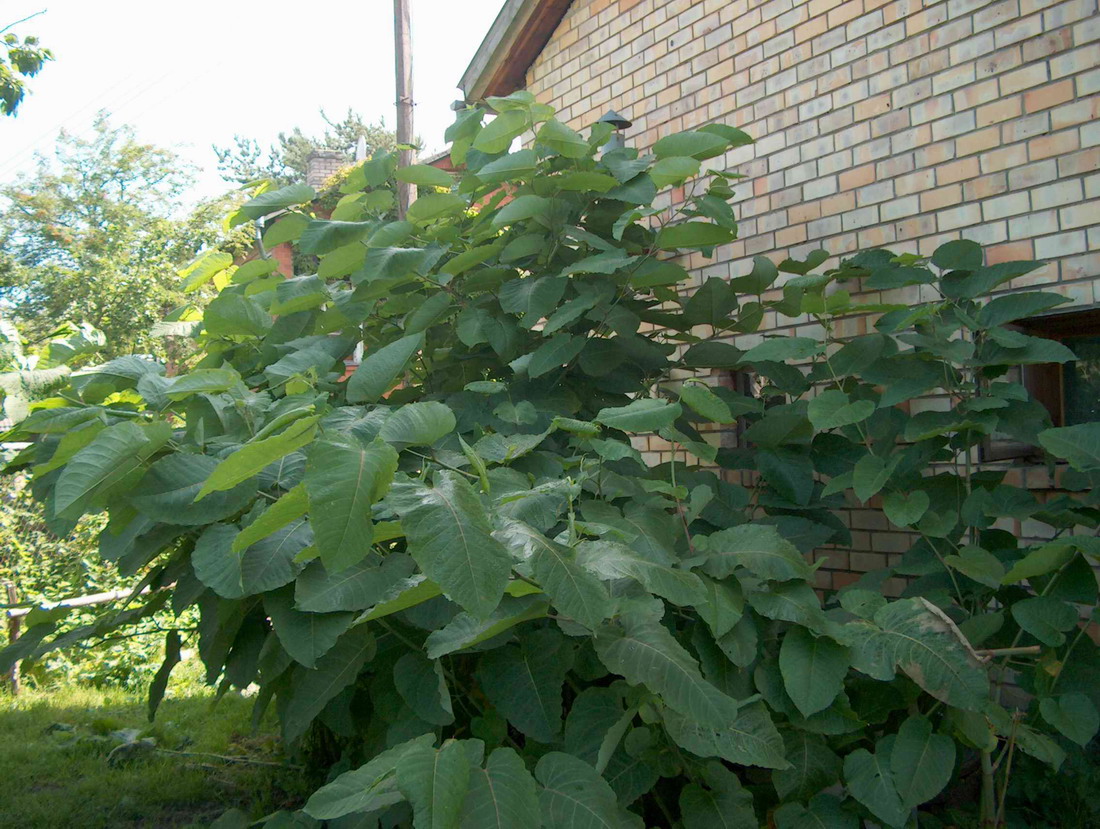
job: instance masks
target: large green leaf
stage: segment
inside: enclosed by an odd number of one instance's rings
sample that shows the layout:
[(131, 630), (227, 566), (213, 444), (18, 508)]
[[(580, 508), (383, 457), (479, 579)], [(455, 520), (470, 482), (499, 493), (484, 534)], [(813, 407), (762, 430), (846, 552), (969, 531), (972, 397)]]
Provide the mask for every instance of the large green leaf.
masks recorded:
[(663, 250), (673, 250), (683, 248), (696, 248), (711, 247), (731, 241), (735, 235), (733, 231), (715, 224), (703, 222), (685, 222), (664, 227), (659, 231), (656, 241), (656, 246)]
[(779, 665), (787, 693), (803, 715), (807, 717), (828, 707), (840, 692), (849, 666), (848, 649), (824, 637), (816, 637), (805, 629), (796, 627), (789, 630), (785, 636), (780, 650)]
[(753, 809), (751, 793), (744, 789), (734, 773), (716, 763), (707, 765), (704, 771), (705, 787), (698, 782), (689, 783), (680, 790), (679, 804), (684, 829), (758, 829), (759, 823)]
[(419, 484), (404, 484), (394, 488), (393, 500), (406, 534), (409, 551), (428, 577), (442, 588), (446, 594), (475, 617), (485, 618), (497, 607), (508, 581), (512, 561), (506, 550), (491, 534), (491, 527), (483, 506), (473, 488), (457, 473), (442, 470), (436, 477), (435, 486), (430, 487)]
[(613, 605), (606, 587), (594, 574), (578, 563), (575, 551), (550, 539), (534, 528), (519, 521), (508, 521), (503, 528), (493, 534), (518, 556), (530, 558), (533, 574), (561, 613), (593, 630), (612, 614)]
[(588, 155), (591, 151), (587, 141), (579, 134), (556, 119), (551, 118), (543, 124), (536, 136), (536, 142), (567, 158), (582, 158)]
[(532, 378), (539, 377), (549, 372), (570, 364), (580, 353), (585, 347), (587, 340), (584, 336), (576, 336), (564, 333), (553, 336), (533, 352), (527, 366), (528, 375)]
[(306, 814), (318, 820), (331, 820), (355, 813), (368, 814), (388, 807), (403, 800), (405, 796), (398, 791), (395, 772), (398, 763), (405, 754), (419, 747), (431, 747), (434, 742), (434, 735), (426, 734), (381, 752), (373, 757), (368, 763), (352, 771), (345, 772), (312, 794), (303, 809)]
[(423, 332), (404, 337), (375, 350), (369, 351), (363, 361), (347, 381), (347, 398), (350, 403), (373, 403), (380, 399), (397, 381), (404, 372), (407, 365), (423, 346), (424, 336)]
[(110, 426), (100, 431), (90, 443), (74, 455), (61, 472), (54, 490), (54, 511), (59, 515), (71, 515), (74, 519), (90, 508), (101, 505), (107, 497), (129, 489), (137, 483), (144, 471), (144, 462), (159, 450), (171, 437), (171, 431), (167, 424), (159, 422), (142, 426), (128, 421)]
[(197, 503), (195, 497), (219, 463), (215, 459), (204, 455), (176, 453), (162, 458), (152, 465), (129, 500), (140, 513), (162, 523), (185, 525), (204, 525), (232, 516), (249, 504), (256, 494), (255, 481), (245, 481), (233, 488), (215, 493)]
[(520, 597), (505, 596), (496, 609), (485, 618), (477, 618), (465, 612), (460, 613), (444, 626), (430, 634), (425, 642), (426, 652), (429, 658), (435, 659), (447, 654), (473, 647), (527, 621), (544, 618), (549, 610), (549, 604), (542, 595), (525, 595)]
[(671, 424), (682, 414), (682, 408), (679, 403), (672, 403), (664, 399), (642, 398), (622, 407), (604, 408), (599, 411), (596, 417), (596, 421), (606, 426), (624, 431), (641, 432), (655, 431)]
[(619, 625), (605, 625), (597, 631), (595, 647), (600, 659), (608, 669), (624, 677), (633, 684), (644, 684), (660, 695), (670, 707), (698, 723), (724, 723), (736, 720), (738, 709), (737, 702), (724, 694), (703, 678), (697, 662), (657, 619), (635, 613), (621, 615)]
[(735, 418), (732, 414), (728, 404), (706, 386), (698, 383), (685, 383), (680, 390), (680, 400), (698, 414), (712, 421), (725, 424), (734, 422)]
[(213, 470), (195, 497), (197, 502), (211, 493), (232, 489), (241, 483), (258, 474), (274, 462), (310, 443), (315, 435), (319, 416), (315, 415), (302, 418), (293, 422), (282, 432), (277, 435), (245, 444), (225, 458)]
[(488, 154), (494, 154), (506, 151), (514, 139), (520, 135), (529, 125), (529, 115), (519, 109), (502, 112), (491, 121), (482, 127), (473, 141), (473, 148)]
[(300, 566), (293, 560), (311, 541), (309, 529), (301, 519), (240, 552), (232, 551), (233, 542), (239, 530), (236, 526), (228, 524), (211, 524), (197, 540), (191, 559), (195, 574), (201, 582), (225, 598), (240, 598), (276, 589), (294, 580)]
[(353, 222), (345, 221), (313, 220), (304, 228), (299, 240), (300, 251), (307, 254), (322, 255), (361, 240), (376, 226), (374, 222)]
[(809, 578), (812, 570), (795, 546), (781, 536), (774, 526), (759, 524), (744, 524), (712, 534), (707, 540), (707, 558), (703, 568), (706, 573), (720, 579), (730, 576), (738, 566), (744, 567), (758, 577), (780, 581)]
[(353, 613), (316, 613), (304, 612), (294, 609), (293, 591), (288, 588), (264, 595), (264, 609), (270, 619), (275, 633), (286, 652), (298, 662), (308, 668), (314, 668), (318, 659), (330, 650), (345, 631), (349, 628), (354, 617)]
[(371, 506), (388, 491), (398, 464), (398, 453), (388, 444), (379, 439), (367, 444), (351, 435), (317, 440), (311, 447), (304, 481), (309, 499), (309, 515), (321, 561), (330, 573), (337, 573), (361, 561), (369, 554), (373, 540)]
[(289, 701), (282, 717), (284, 741), (293, 741), (303, 734), (313, 720), (333, 698), (355, 681), (361, 669), (373, 657), (376, 647), (375, 640), (367, 625), (358, 625), (348, 630), (324, 656), (319, 659), (315, 669), (298, 668), (294, 675)]
[(953, 775), (955, 762), (955, 743), (951, 737), (933, 733), (932, 723), (925, 717), (917, 715), (910, 717), (901, 725), (891, 751), (890, 764), (896, 790), (906, 808), (911, 809), (932, 799), (943, 790)]
[(411, 710), (423, 721), (437, 725), (449, 725), (455, 721), (450, 695), (441, 661), (429, 659), (420, 652), (410, 651), (400, 657), (394, 666), (394, 686)]
[(462, 743), (448, 739), (439, 750), (423, 744), (415, 745), (398, 760), (396, 768), (397, 785), (414, 809), (414, 826), (418, 829), (459, 829), (462, 807), (468, 793), (471, 770), (469, 757)]
[(552, 629), (543, 629), (521, 635), (518, 645), (508, 645), (490, 651), (483, 656), (477, 674), (481, 690), (500, 713), (516, 728), (530, 738), (543, 743), (552, 742), (560, 736), (562, 717), (562, 685), (573, 661), (573, 650), (563, 635)]
[(271, 327), (272, 318), (257, 302), (241, 294), (231, 293), (222, 293), (207, 306), (203, 316), (203, 325), (207, 333), (213, 336), (242, 336), (263, 337)]
[(280, 210), (296, 205), (310, 202), (316, 198), (316, 193), (313, 188), (305, 184), (297, 183), (274, 190), (265, 192), (248, 201), (239, 208), (238, 214), (233, 217), (231, 224), (238, 224), (248, 219), (255, 220)]
[(511, 280), (503, 285), (499, 292), (501, 308), (510, 313), (521, 315), (521, 324), (531, 329), (539, 320), (555, 309), (563, 296), (567, 283), (566, 278), (545, 276), (539, 278), (529, 277)]
[(807, 413), (812, 424), (818, 429), (829, 429), (851, 425), (866, 420), (875, 410), (875, 404), (869, 400), (851, 401), (845, 392), (835, 390), (828, 390), (820, 393), (809, 402)]
[(785, 803), (773, 813), (777, 829), (857, 829), (862, 824), (855, 814), (843, 810), (838, 800), (833, 795), (821, 793), (815, 796), (806, 807), (799, 803)]
[(791, 767), (787, 769), (778, 770), (773, 773), (772, 782), (781, 800), (793, 799), (805, 801), (822, 790), (838, 782), (842, 766), (840, 758), (829, 748), (822, 737), (799, 730), (788, 731), (784, 738), (785, 755)]
[(1056, 457), (1067, 460), (1073, 468), (1085, 472), (1100, 468), (1100, 423), (1093, 422), (1072, 426), (1050, 429), (1040, 432), (1038, 436), (1040, 444), (1049, 452)]
[(790, 765), (784, 756), (783, 740), (771, 719), (763, 703), (757, 702), (742, 707), (736, 718), (709, 723), (698, 723), (672, 710), (666, 710), (661, 714), (667, 730), (678, 745), (701, 757), (718, 757), (738, 765), (752, 765), (775, 769), (785, 769)]
[(450, 174), (444, 170), (425, 164), (415, 164), (404, 167), (400, 167), (395, 171), (394, 175), (397, 180), (425, 187), (441, 187), (448, 188), (452, 186), (454, 182)]
[(571, 755), (560, 752), (551, 752), (542, 756), (536, 767), (535, 776), (541, 786), (539, 798), (543, 829), (641, 829), (643, 823), (639, 817), (625, 811), (619, 806), (614, 792), (603, 778), (598, 775), (592, 766)]
[(456, 421), (453, 411), (442, 403), (435, 401), (428, 401), (408, 404), (400, 408), (386, 420), (379, 432), (379, 439), (402, 449), (408, 446), (421, 445), (431, 445), (454, 430)]
[(1100, 716), (1094, 703), (1089, 697), (1081, 693), (1069, 693), (1054, 697), (1046, 697), (1040, 700), (1040, 709), (1043, 719), (1067, 737), (1082, 746), (1087, 746), (1100, 728)]
[(467, 205), (465, 200), (462, 196), (452, 193), (429, 193), (418, 198), (410, 205), (407, 214), (408, 221), (418, 224), (426, 224), (430, 222), (460, 213), (466, 209)]
[(269, 506), (239, 533), (233, 542), (232, 548), (234, 552), (239, 552), (254, 543), (268, 536), (306, 514), (308, 509), (308, 498), (304, 484), (298, 484)]
[(852, 666), (875, 679), (888, 681), (893, 679), (897, 667), (931, 695), (951, 705), (968, 710), (981, 710), (988, 695), (989, 681), (985, 666), (974, 653), (964, 637), (945, 614), (929, 602), (920, 597), (892, 601), (876, 611), (872, 622), (860, 620), (845, 625), (845, 635), (852, 650)]
[(1033, 636), (1040, 642), (1051, 647), (1059, 647), (1065, 643), (1066, 632), (1075, 629), (1079, 620), (1078, 611), (1074, 606), (1049, 596), (1035, 596), (1014, 602), (1011, 606), (1012, 616), (1022, 629)]
[(678, 569), (647, 559), (630, 547), (617, 542), (602, 540), (581, 543), (578, 547), (579, 562), (587, 569), (608, 580), (627, 578), (636, 580), (649, 591), (662, 597), (677, 605), (684, 606), (700, 605), (707, 601), (708, 595), (699, 577), (692, 573)]
[(890, 767), (890, 753), (880, 741), (874, 754), (862, 748), (847, 755), (844, 762), (844, 776), (849, 792), (889, 827), (900, 827), (905, 824), (908, 814), (895, 785), (895, 778)]
[[(298, 609), (313, 612), (325, 612), (345, 610), (364, 610), (392, 598), (390, 594), (394, 589), (406, 587), (406, 580), (412, 576), (416, 565), (411, 558), (403, 554), (394, 553), (386, 556), (380, 564), (374, 556), (336, 574), (329, 573), (320, 562), (311, 563), (296, 580), (295, 601)], [(433, 595), (440, 595), (437, 587)]]
[(513, 749), (505, 747), (494, 750), (483, 768), (472, 769), (469, 790), (462, 808), (461, 817), (461, 829), (515, 829), (522, 826), (531, 829), (540, 825), (539, 800), (535, 781), (521, 758)]

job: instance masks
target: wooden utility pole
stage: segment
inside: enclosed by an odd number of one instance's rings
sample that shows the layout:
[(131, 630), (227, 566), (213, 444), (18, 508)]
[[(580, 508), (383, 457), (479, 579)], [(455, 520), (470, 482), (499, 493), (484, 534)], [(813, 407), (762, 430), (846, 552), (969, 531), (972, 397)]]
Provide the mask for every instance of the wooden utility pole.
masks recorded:
[[(413, 89), (411, 32), (409, 0), (394, 0), (394, 14), (397, 126), (396, 139), (398, 144), (412, 145), (414, 141), (413, 110)], [(399, 181), (397, 199), (398, 219), (404, 219), (412, 198), (412, 184)], [(413, 163), (412, 150), (400, 150), (399, 166), (404, 167)]]
[[(8, 640), (9, 645), (14, 644), (20, 636), (21, 628), (21, 618), (9, 609), (7, 626)], [(20, 691), (20, 665), (17, 661), (12, 664), (9, 674), (10, 687), (13, 695), (18, 695)], [(18, 594), (14, 585), (10, 582), (4, 582), (5, 597), (9, 605), (15, 605), (18, 601)]]

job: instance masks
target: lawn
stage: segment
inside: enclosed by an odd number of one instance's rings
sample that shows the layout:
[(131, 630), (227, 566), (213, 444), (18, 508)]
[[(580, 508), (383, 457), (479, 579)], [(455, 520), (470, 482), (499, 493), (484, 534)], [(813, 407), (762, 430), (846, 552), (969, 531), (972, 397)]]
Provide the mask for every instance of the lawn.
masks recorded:
[[(197, 681), (198, 665), (181, 664), (153, 724), (148, 723), (145, 698), (138, 692), (68, 686), (47, 690), (26, 690), (17, 698), (0, 691), (0, 826), (10, 829), (165, 827), (206, 827), (229, 808), (238, 808), (255, 817), (298, 805), (310, 786), (296, 770), (278, 766), (283, 760), (272, 717), (254, 734), (251, 725), (251, 700), (233, 693), (216, 700), (213, 691)], [(140, 748), (114, 750), (127, 739), (154, 738), (157, 748), (182, 753), (172, 754)], [(246, 758), (274, 765), (235, 764), (208, 755)]]

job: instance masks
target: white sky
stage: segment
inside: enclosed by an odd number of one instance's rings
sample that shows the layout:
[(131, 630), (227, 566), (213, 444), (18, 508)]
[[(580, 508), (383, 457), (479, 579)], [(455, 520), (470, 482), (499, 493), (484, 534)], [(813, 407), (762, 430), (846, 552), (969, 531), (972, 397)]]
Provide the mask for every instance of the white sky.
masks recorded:
[[(211, 196), (228, 188), (219, 178), (211, 145), (229, 146), (235, 133), (258, 139), (265, 148), (281, 132), (300, 126), (308, 134), (320, 134), (324, 127), (319, 108), (336, 121), (351, 107), (373, 122), (382, 117), (391, 129), (395, 125), (392, 0), (328, 0), (244, 2), (235, 0), (0, 0), (0, 28), (46, 6), (47, 13), (13, 29), (18, 35), (35, 34), (57, 57), (35, 78), (17, 116), (0, 119), (0, 182), (32, 168), (34, 151), (49, 153), (60, 128), (84, 134), (98, 109), (110, 111), (113, 124), (133, 124), (141, 140), (172, 149), (201, 169), (197, 196)], [(455, 86), (502, 5), (504, 0), (411, 0), (414, 62), (415, 129), (429, 151), (443, 148), (443, 131), (453, 118), (449, 103), (462, 96)]]

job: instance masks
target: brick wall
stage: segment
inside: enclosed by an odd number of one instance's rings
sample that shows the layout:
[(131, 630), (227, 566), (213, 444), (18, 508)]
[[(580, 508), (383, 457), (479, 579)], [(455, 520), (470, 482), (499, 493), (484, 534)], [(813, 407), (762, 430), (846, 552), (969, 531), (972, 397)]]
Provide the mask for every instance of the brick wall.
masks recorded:
[(307, 158), (306, 183), (315, 189), (320, 189), (325, 181), (348, 164), (343, 152), (332, 150), (314, 150)]
[[(751, 255), (800, 256), (819, 246), (838, 254), (873, 245), (927, 255), (944, 241), (964, 237), (986, 244), (991, 261), (1038, 258), (1050, 263), (1006, 287), (1041, 285), (1087, 305), (1100, 301), (1100, 21), (1095, 0), (672, 0), (576, 0), (528, 74), (527, 88), (574, 128), (587, 128), (610, 106), (633, 120), (626, 142), (644, 151), (663, 135), (717, 121), (740, 127), (756, 138), (756, 144), (729, 152), (726, 164), (749, 177), (737, 188), (741, 237), (708, 260), (695, 253), (686, 262), (696, 280), (745, 274)], [(901, 554), (910, 544), (876, 509), (852, 509), (844, 515), (855, 537), (852, 550), (828, 551), (830, 569), (821, 571), (821, 586), (836, 586)], [(765, 330), (804, 335), (821, 334), (806, 320), (772, 319), (765, 321)], [(865, 295), (867, 301), (919, 301), (920, 288)], [(644, 446), (656, 459), (669, 460), (668, 444), (651, 437)], [(866, 319), (850, 319), (841, 337), (864, 332)], [(674, 204), (683, 191), (665, 197)]]

